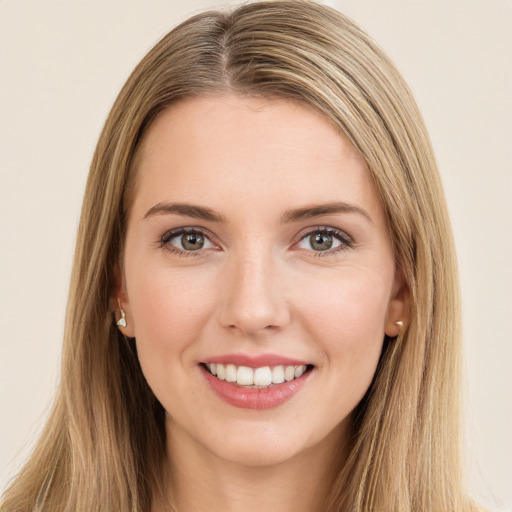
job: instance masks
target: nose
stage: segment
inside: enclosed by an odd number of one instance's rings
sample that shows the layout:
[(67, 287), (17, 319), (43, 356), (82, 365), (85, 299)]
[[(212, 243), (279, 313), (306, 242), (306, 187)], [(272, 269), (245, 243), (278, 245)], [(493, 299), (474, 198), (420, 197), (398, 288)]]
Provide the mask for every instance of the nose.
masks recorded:
[(277, 264), (270, 255), (265, 256), (261, 253), (244, 257), (227, 264), (224, 283), (224, 291), (220, 314), (220, 322), (223, 327), (246, 336), (255, 337), (268, 333), (279, 331), (290, 321), (290, 313), (287, 300), (283, 273), (279, 271)]

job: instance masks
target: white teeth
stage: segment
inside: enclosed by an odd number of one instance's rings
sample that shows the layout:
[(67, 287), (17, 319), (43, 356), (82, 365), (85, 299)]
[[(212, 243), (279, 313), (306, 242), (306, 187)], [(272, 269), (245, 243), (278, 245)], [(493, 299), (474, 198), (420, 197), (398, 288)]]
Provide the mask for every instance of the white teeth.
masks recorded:
[(237, 380), (237, 371), (236, 366), (232, 364), (229, 364), (226, 366), (225, 379), (228, 382), (236, 382)]
[(284, 370), (283, 366), (277, 366), (273, 368), (272, 373), (272, 382), (275, 384), (279, 384), (284, 382)]
[(273, 384), (280, 384), (286, 381), (291, 381), (302, 376), (307, 369), (306, 365), (290, 366), (286, 366), (279, 365), (272, 368), (268, 366), (256, 368), (255, 369), (245, 366), (237, 366), (233, 364), (224, 365), (219, 363), (206, 363), (205, 365), (212, 375), (214, 375), (221, 380), (225, 380), (228, 382), (235, 383), (240, 386), (268, 387)]
[(237, 372), (237, 378), (236, 380), (237, 384), (249, 386), (254, 384), (254, 373), (253, 369), (245, 366), (239, 366)]
[(301, 376), (304, 373), (305, 369), (305, 368), (302, 364), (302, 366), (297, 366), (295, 369), (294, 373), (294, 377), (297, 378)]
[(262, 367), (254, 369), (254, 385), (261, 386), (269, 386), (272, 382), (272, 373), (270, 367)]
[(217, 377), (221, 380), (225, 380), (225, 369), (224, 365), (221, 364), (217, 364), (216, 371), (217, 369)]
[(294, 379), (295, 377), (295, 367), (293, 366), (287, 366), (284, 373), (284, 377), (286, 381), (290, 381)]

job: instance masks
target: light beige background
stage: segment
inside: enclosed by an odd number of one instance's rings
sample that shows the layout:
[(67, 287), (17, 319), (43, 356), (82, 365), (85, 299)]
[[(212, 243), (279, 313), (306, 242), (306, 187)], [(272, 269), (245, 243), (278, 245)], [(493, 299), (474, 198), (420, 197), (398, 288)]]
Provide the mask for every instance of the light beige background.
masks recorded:
[[(233, 2), (150, 0), (74, 1), (0, 0), (0, 455), (0, 491), (22, 462), (40, 429), (57, 381), (66, 297), (76, 229), (87, 170), (100, 129), (115, 96), (134, 65), (157, 40), (175, 24), (205, 7), (226, 5)], [(341, 0), (325, 2), (353, 17), (385, 48), (411, 85), (430, 130), (446, 188), (458, 249), (463, 289), (468, 391), (467, 418), (471, 491), (488, 503), (503, 509), (512, 508), (512, 340), (510, 323), (512, 318), (512, 0), (425, 0), (421, 1)]]

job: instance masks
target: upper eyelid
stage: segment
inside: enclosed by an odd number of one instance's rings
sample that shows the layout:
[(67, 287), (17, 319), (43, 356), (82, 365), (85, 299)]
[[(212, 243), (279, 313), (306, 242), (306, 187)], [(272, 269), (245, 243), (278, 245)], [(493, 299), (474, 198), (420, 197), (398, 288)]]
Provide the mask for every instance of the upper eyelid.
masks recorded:
[(327, 232), (334, 235), (339, 235), (339, 239), (340, 238), (347, 242), (348, 241), (352, 243), (354, 242), (353, 237), (343, 230), (329, 226), (317, 226), (313, 228), (307, 228), (301, 231), (297, 236), (297, 241), (301, 241), (305, 238), (314, 233), (318, 233)]
[[(300, 231), (293, 239), (290, 245), (294, 245), (303, 240), (314, 233), (327, 232), (335, 236), (338, 235), (338, 238), (348, 245), (354, 243), (353, 237), (343, 230), (331, 226), (319, 225), (317, 226), (311, 226)], [(162, 244), (166, 244), (173, 238), (185, 233), (192, 233), (197, 232), (206, 237), (212, 243), (216, 245), (223, 245), (218, 241), (214, 241), (219, 238), (215, 236), (207, 229), (199, 226), (183, 226), (177, 228), (171, 229), (167, 231), (161, 236), (159, 240)]]
[(210, 231), (204, 228), (196, 226), (184, 226), (168, 230), (160, 237), (160, 241), (164, 241), (164, 239), (170, 240), (171, 239), (185, 233), (192, 233), (196, 232), (206, 237), (213, 242), (212, 240), (213, 236)]
[(184, 226), (168, 230), (159, 238), (158, 243), (159, 248), (164, 249), (169, 252), (176, 254), (182, 257), (187, 256), (192, 256), (199, 257), (204, 256), (206, 250), (211, 250), (212, 247), (203, 248), (193, 251), (182, 249), (173, 245), (170, 241), (174, 239), (189, 233), (197, 233), (205, 238), (214, 246), (218, 248), (219, 244), (213, 240), (208, 230), (195, 226)]

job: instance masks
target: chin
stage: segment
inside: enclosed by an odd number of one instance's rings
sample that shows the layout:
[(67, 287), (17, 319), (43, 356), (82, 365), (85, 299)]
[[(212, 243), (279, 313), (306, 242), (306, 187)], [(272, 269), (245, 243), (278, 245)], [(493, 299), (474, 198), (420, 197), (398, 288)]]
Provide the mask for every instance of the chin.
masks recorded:
[(327, 441), (330, 447), (334, 438), (339, 436), (338, 425), (330, 432), (322, 425), (314, 425), (310, 420), (304, 423), (287, 421), (283, 423), (274, 417), (274, 421), (264, 422), (241, 422), (233, 424), (220, 430), (223, 435), (204, 440), (208, 443), (211, 452), (214, 456), (238, 465), (250, 467), (264, 467), (282, 465), (307, 455), (313, 448), (318, 448)]
[(301, 448), (292, 446), (282, 441), (269, 444), (256, 442), (252, 439), (250, 443), (245, 442), (243, 446), (236, 444), (224, 447), (220, 450), (215, 450), (214, 455), (221, 459), (240, 466), (255, 467), (265, 467), (281, 465), (292, 460), (301, 452)]

